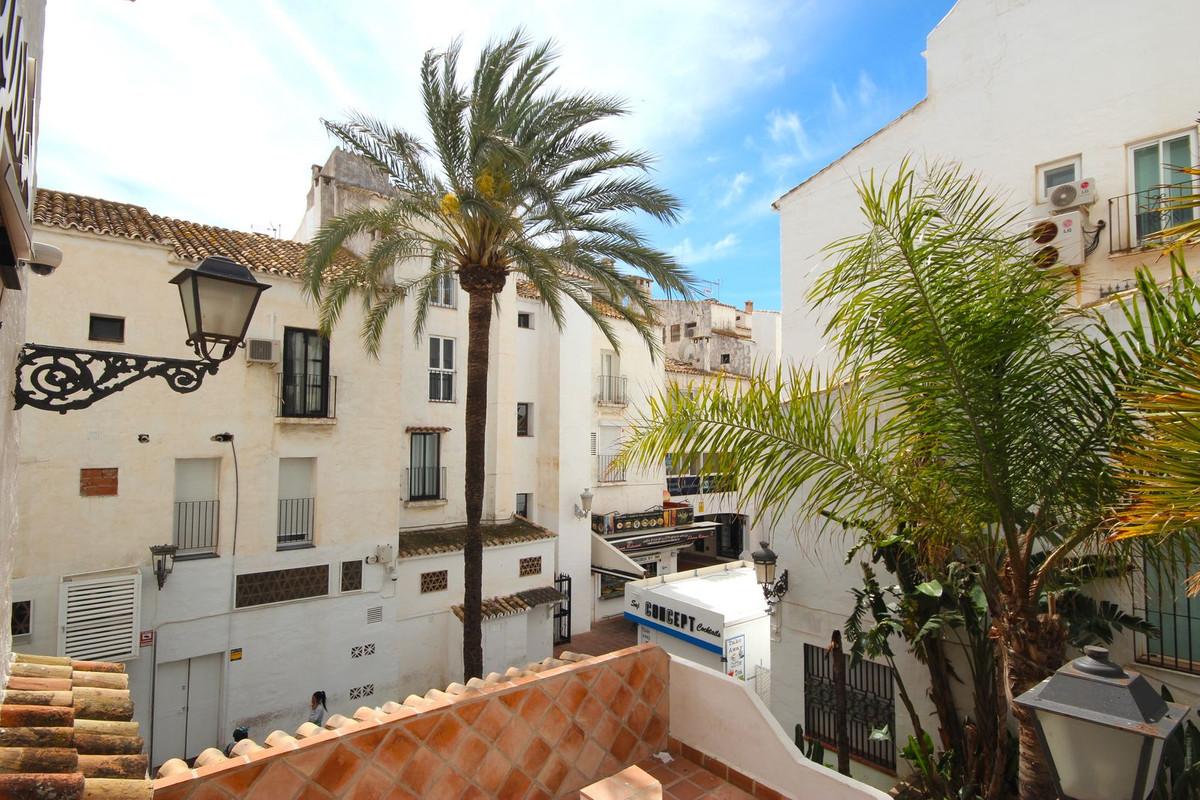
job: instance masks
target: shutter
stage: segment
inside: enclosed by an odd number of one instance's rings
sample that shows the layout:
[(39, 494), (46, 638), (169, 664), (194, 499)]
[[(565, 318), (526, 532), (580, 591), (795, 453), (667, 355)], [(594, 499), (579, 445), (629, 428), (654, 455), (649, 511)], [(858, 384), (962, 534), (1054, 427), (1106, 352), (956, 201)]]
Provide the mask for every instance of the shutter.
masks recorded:
[(593, 456), (597, 455), (598, 451), (598, 436), (597, 432), (591, 432), (590, 437), (590, 451)]
[(91, 578), (64, 579), (60, 591), (60, 624), (59, 653), (74, 659), (96, 661), (120, 661), (135, 658), (138, 654), (139, 639), (141, 575), (137, 572)]

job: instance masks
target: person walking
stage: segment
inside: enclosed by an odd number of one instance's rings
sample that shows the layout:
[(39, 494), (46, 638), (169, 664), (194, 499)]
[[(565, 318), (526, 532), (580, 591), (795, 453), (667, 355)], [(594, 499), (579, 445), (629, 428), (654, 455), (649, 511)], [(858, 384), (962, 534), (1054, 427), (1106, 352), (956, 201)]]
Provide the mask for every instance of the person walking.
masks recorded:
[(240, 726), (233, 731), (232, 738), (233, 740), (228, 744), (224, 750), (224, 754), (227, 758), (232, 756), (232, 752), (237, 743), (248, 738), (248, 727)]
[(308, 721), (318, 726), (323, 726), (327, 714), (326, 695), (324, 691), (315, 691), (312, 695), (310, 703), (310, 712)]

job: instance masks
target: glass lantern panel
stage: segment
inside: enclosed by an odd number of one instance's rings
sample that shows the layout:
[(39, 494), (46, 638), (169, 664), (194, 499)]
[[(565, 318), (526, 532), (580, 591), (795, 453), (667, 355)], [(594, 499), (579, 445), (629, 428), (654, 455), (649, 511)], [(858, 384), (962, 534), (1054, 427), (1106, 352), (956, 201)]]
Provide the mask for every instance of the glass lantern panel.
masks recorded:
[[(1143, 735), (1044, 711), (1037, 711), (1065, 795), (1078, 800), (1113, 800), (1117, 798), (1131, 798), (1138, 773)], [(1156, 740), (1150, 766), (1155, 765), (1161, 754), (1162, 740)], [(1149, 781), (1145, 794), (1153, 788), (1153, 782)]]
[(241, 339), (255, 300), (259, 292), (259, 287), (198, 275), (191, 279), (198, 281), (199, 289), (201, 323), (204, 337), (223, 339)]
[(186, 327), (190, 338), (194, 338), (198, 335), (194, 292), (195, 278), (194, 274), (187, 274), (178, 284), (181, 299), (185, 318)]

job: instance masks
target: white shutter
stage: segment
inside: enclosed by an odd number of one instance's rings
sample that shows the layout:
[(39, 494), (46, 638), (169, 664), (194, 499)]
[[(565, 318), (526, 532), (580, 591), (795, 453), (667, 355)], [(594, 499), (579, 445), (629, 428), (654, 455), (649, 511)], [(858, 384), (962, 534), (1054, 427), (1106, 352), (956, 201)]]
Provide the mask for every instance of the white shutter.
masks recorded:
[(138, 654), (139, 642), (141, 577), (139, 572), (96, 577), (64, 578), (60, 591), (59, 614), (60, 618), (59, 653), (74, 659), (120, 661), (135, 658)]

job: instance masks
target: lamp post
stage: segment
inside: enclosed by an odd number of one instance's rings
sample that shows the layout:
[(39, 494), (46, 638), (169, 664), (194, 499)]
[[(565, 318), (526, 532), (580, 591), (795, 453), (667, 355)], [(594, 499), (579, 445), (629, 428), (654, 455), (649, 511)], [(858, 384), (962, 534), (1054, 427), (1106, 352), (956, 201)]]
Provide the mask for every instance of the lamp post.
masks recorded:
[(83, 409), (145, 377), (162, 377), (175, 392), (188, 393), (198, 389), (206, 375), (215, 373), (222, 362), (229, 359), (242, 344), (261, 293), (270, 287), (254, 279), (248, 268), (225, 257), (209, 256), (194, 268), (184, 269), (171, 280), (179, 289), (188, 336), (187, 342), (197, 354), (198, 360), (165, 358), (110, 351), (85, 350), (29, 343), (24, 346), (17, 362), (14, 395), (16, 409), (26, 406), (65, 413), (69, 410)]
[(1085, 647), (1085, 656), (1074, 660), (1016, 699), (1015, 704), (1033, 712), (1037, 732), (1059, 797), (1068, 800), (1144, 800), (1151, 791), (1162, 759), (1164, 742), (1189, 711), (1187, 706), (1165, 702), (1144, 677), (1110, 661), (1106, 647)]
[(580, 503), (575, 506), (574, 512), (577, 518), (583, 519), (589, 516), (592, 506), (594, 496), (590, 488), (585, 488), (580, 496)]
[(160, 545), (153, 545), (149, 548), (152, 555), (153, 572), (156, 577), (158, 588), (161, 590), (165, 584), (166, 578), (173, 570), (173, 566), (178, 547), (174, 544), (164, 544)]
[(766, 541), (760, 541), (760, 549), (751, 554), (751, 558), (755, 566), (757, 581), (762, 588), (770, 610), (779, 603), (788, 590), (788, 573), (786, 569), (776, 578), (778, 557)]

